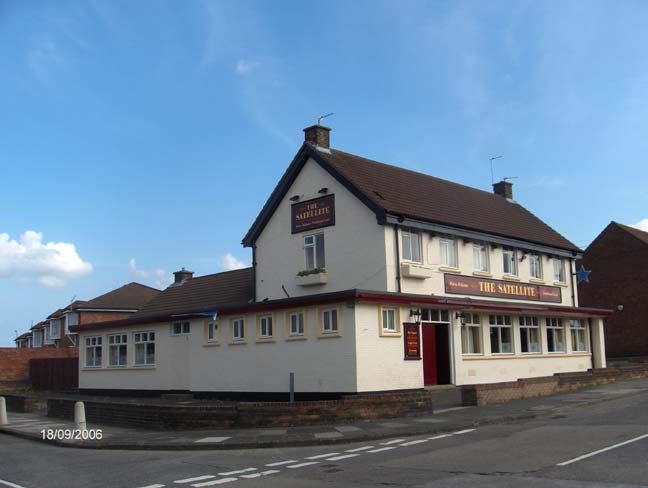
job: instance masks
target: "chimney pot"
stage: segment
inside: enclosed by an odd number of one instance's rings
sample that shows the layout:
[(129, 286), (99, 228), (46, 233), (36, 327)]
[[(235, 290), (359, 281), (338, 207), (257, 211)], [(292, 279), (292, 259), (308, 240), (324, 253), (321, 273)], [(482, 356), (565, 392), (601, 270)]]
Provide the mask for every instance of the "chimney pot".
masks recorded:
[(324, 148), (330, 148), (330, 133), (331, 129), (327, 127), (320, 125), (314, 125), (303, 129), (305, 136), (305, 142)]
[(508, 181), (503, 180), (499, 182), (494, 184), (493, 185), (493, 190), (494, 194), (498, 195), (507, 199), (512, 200), (513, 196), (512, 188), (513, 184)]
[(174, 276), (174, 284), (179, 284), (188, 280), (192, 278), (194, 273), (194, 272), (186, 270), (184, 267), (179, 271), (173, 272)]

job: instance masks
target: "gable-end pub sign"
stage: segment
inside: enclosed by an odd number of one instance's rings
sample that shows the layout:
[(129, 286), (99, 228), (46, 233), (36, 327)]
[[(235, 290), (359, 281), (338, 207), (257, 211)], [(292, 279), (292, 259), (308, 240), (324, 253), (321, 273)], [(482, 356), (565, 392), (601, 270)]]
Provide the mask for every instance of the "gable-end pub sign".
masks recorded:
[(444, 276), (446, 293), (473, 295), (521, 300), (533, 300), (543, 302), (561, 303), (562, 299), (561, 294), (561, 289), (558, 287), (506, 281), (487, 279), (445, 274)]
[(335, 212), (334, 195), (328, 195), (318, 198), (293, 204), (291, 208), (291, 229), (293, 234), (324, 227), (335, 225)]

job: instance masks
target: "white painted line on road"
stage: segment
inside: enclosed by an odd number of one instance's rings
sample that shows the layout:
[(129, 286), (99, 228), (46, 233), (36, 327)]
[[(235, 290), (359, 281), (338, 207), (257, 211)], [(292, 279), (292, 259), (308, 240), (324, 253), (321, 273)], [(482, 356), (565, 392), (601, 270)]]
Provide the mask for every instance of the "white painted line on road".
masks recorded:
[(376, 446), (364, 446), (362, 447), (353, 449), (349, 449), (344, 452), (357, 452), (364, 451), (370, 449), (372, 449)]
[(190, 485), (195, 488), (199, 488), (209, 486), (213, 486), (221, 484), (229, 483), (230, 482), (235, 481), (239, 478), (233, 477), (229, 477), (225, 478), (221, 478), (216, 480)]
[(203, 475), (205, 476), (201, 476), (187, 479), (177, 480), (173, 482), (179, 484), (184, 484), (203, 480), (215, 478), (217, 476), (211, 475)]
[(280, 471), (278, 470), (267, 470), (260, 473), (260, 474), (264, 476), (272, 475), (273, 474), (280, 473)]
[(426, 439), (419, 439), (421, 440), (416, 440), (407, 442), (405, 443), (399, 444), (399, 446), (404, 447), (410, 446), (427, 442), (430, 440)]
[[(153, 484), (155, 485), (150, 485), (143, 487), (139, 487), (142, 488), (163, 488), (166, 486), (162, 484)], [(18, 486), (16, 485), (15, 485), (13, 486)]]
[(265, 466), (270, 467), (282, 466), (283, 465), (290, 464), (298, 462), (298, 460), (288, 460), (286, 461), (277, 462), (266, 464), (265, 465)]
[(345, 459), (350, 458), (356, 457), (362, 455), (360, 454), (345, 454), (347, 455), (342, 455), (336, 456), (329, 458), (326, 459), (326, 461), (336, 461)]
[(307, 457), (304, 459), (313, 460), (321, 458), (324, 458), (337, 455), (341, 453), (336, 452), (332, 452), (332, 453), (323, 454), (309, 457)]
[(217, 473), (222, 476), (227, 476), (239, 474), (246, 473), (253, 471), (257, 471), (257, 468), (244, 468), (246, 469), (232, 471), (228, 472), (223, 472)]
[(315, 461), (311, 462), (307, 462), (293, 465), (290, 465), (286, 466), (286, 468), (293, 469), (304, 467), (312, 465), (319, 464), (319, 462)]
[(239, 476), (242, 478), (247, 479), (251, 479), (258, 478), (263, 476), (267, 476), (273, 474), (279, 473), (281, 471), (277, 470), (268, 470), (266, 471), (243, 475)]
[(403, 442), (407, 439), (394, 439), (396, 440), (392, 440), (385, 442), (379, 444), (383, 445), (389, 445), (397, 443)]
[(476, 429), (472, 428), (474, 429), (467, 429), (455, 432), (454, 432), (450, 435), (460, 435), (471, 432), (475, 431)]
[(434, 410), (433, 413), (435, 414), (439, 414), (453, 411), (462, 410), (468, 408), (470, 408), (466, 406), (462, 406), (458, 407), (455, 407), (437, 410)]
[(449, 437), (453, 434), (443, 434), (439, 435), (427, 438), (429, 440), (435, 440), (443, 438)]
[(224, 441), (228, 439), (230, 439), (230, 437), (208, 437), (194, 441), (194, 443), (219, 443)]
[(636, 442), (643, 439), (648, 438), (648, 433), (643, 435), (639, 436), (617, 444), (595, 451), (572, 459), (561, 463), (558, 463), (557, 466), (565, 466), (602, 453), (620, 447)]
[(385, 447), (367, 451), (369, 453), (376, 453), (394, 449), (396, 449), (396, 446), (387, 446), (389, 447)]
[(20, 485), (9, 482), (4, 480), (0, 480), (0, 484), (3, 484), (8, 487), (13, 488), (26, 488)]

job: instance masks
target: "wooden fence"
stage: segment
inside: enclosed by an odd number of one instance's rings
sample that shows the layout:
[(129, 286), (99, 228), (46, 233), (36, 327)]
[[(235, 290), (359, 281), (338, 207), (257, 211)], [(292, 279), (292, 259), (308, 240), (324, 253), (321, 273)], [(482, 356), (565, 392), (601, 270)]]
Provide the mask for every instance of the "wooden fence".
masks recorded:
[(79, 377), (78, 374), (78, 358), (48, 358), (44, 359), (31, 359), (29, 362), (29, 375), (32, 388), (36, 390), (44, 390), (55, 391), (77, 389)]

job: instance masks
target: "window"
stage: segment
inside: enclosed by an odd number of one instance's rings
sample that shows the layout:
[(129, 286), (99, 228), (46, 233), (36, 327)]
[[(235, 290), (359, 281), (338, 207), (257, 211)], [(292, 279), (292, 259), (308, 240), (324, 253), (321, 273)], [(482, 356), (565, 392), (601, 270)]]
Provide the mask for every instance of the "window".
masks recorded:
[(50, 326), (49, 335), (51, 339), (58, 339), (60, 338), (60, 334), (61, 320), (59, 319), (51, 319), (49, 325)]
[(134, 334), (135, 352), (135, 365), (155, 365), (155, 332), (140, 332)]
[(503, 270), (504, 274), (512, 275), (517, 277), (517, 267), (516, 254), (517, 254), (515, 249), (505, 248), (503, 251)]
[(511, 316), (507, 315), (489, 315), (491, 353), (496, 354), (511, 354), (513, 351), (512, 344), (511, 321)]
[(464, 318), (461, 330), (462, 348), (463, 354), (482, 354), (481, 341), (481, 319), (479, 314), (471, 313), (464, 313)]
[(42, 329), (39, 329), (34, 331), (33, 336), (33, 347), (40, 347), (42, 346), (43, 338), (43, 333)]
[(458, 267), (456, 247), (456, 242), (452, 239), (445, 238), (441, 238), (440, 243), (441, 265), (456, 268)]
[(101, 367), (102, 361), (102, 337), (98, 336), (93, 337), (85, 337), (85, 367)]
[(586, 330), (584, 325), (582, 321), (578, 319), (569, 320), (570, 326), (571, 344), (573, 352), (588, 352), (588, 347), (586, 337)]
[(564, 329), (562, 319), (558, 318), (546, 318), (547, 338), (547, 342), (548, 352), (552, 353), (559, 352), (565, 352), (565, 342)]
[(245, 334), (244, 319), (240, 318), (238, 319), (233, 319), (231, 323), (232, 331), (232, 341), (245, 341)]
[(186, 321), (187, 322), (176, 322), (172, 324), (172, 335), (186, 335), (190, 334), (190, 322)]
[(47, 325), (45, 325), (43, 329), (44, 344), (51, 344), (54, 342), (53, 341), (50, 334), (50, 329), (49, 324)]
[(422, 263), (421, 252), (421, 237), (418, 232), (411, 230), (402, 230), (402, 254), (403, 260), (419, 263)]
[(522, 316), (519, 319), (520, 328), (521, 350), (522, 353), (540, 353), (540, 341), (538, 321), (538, 317)]
[(290, 327), (289, 332), (290, 336), (304, 336), (304, 316), (303, 312), (290, 313), (289, 317)]
[(337, 333), (338, 331), (338, 310), (335, 308), (331, 309), (327, 309), (322, 311), (322, 333), (326, 334)]
[(324, 236), (324, 234), (316, 234), (312, 235), (304, 236), (304, 251), (305, 269), (309, 270), (314, 269), (325, 268)]
[(543, 278), (542, 265), (542, 260), (540, 255), (533, 253), (529, 255), (530, 275), (532, 278), (541, 279)]
[(554, 257), (553, 261), (554, 277), (554, 281), (564, 283), (565, 281), (565, 275), (563, 258), (558, 257)]
[(218, 329), (218, 322), (216, 321), (209, 321), (207, 324), (207, 342), (210, 343), (215, 343), (219, 342)]
[(486, 244), (475, 243), (473, 246), (473, 252), (474, 270), (482, 272), (489, 272), (489, 259), (488, 248)]
[(396, 309), (392, 308), (382, 308), (382, 331), (389, 333), (397, 333), (396, 313)]
[(264, 316), (260, 317), (259, 322), (259, 338), (265, 339), (272, 338), (273, 334), (273, 319), (272, 315), (267, 315), (269, 316)]
[(449, 323), (449, 310), (431, 309), (425, 309), (425, 308), (421, 310), (422, 315), (421, 320), (427, 322), (434, 322)]
[(117, 334), (108, 336), (109, 342), (109, 366), (127, 366), (127, 334)]

